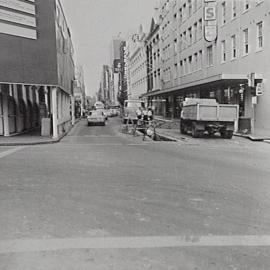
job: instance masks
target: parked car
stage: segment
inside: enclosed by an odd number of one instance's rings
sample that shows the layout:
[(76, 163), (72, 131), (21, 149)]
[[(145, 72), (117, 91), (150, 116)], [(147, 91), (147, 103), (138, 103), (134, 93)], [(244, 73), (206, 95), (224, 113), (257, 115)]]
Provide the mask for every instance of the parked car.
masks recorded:
[(90, 111), (87, 117), (87, 120), (88, 126), (93, 125), (101, 125), (105, 126), (106, 122), (106, 119), (103, 111), (101, 110), (92, 110), (94, 111)]
[(110, 113), (112, 117), (114, 117), (118, 115), (118, 113), (117, 109), (113, 109), (115, 108), (111, 109), (110, 108)]

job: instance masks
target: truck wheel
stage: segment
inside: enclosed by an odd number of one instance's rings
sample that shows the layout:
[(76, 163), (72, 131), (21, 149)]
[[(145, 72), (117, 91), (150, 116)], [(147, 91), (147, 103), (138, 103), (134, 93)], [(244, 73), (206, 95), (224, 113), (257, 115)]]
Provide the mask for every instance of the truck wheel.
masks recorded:
[(229, 130), (224, 130), (226, 131), (222, 131), (221, 134), (222, 138), (229, 139), (231, 139), (233, 135), (233, 131)]
[(186, 134), (186, 130), (185, 126), (181, 121), (180, 126), (180, 130), (182, 134)]
[(194, 124), (192, 127), (192, 136), (193, 138), (197, 138), (200, 137), (200, 130), (199, 132)]

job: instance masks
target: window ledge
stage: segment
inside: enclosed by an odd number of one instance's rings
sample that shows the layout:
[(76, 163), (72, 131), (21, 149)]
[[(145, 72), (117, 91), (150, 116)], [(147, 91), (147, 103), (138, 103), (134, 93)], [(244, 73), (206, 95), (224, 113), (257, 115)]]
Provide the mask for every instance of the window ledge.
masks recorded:
[(263, 51), (263, 48), (260, 48), (256, 49), (255, 53), (258, 53)]
[(250, 9), (251, 8), (249, 8), (245, 10), (241, 13), (243, 14), (247, 13)]

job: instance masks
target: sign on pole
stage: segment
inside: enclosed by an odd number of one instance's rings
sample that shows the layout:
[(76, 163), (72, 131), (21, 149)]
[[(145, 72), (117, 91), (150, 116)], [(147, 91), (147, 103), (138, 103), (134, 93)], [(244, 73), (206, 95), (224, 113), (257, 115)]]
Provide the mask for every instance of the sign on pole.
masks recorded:
[(256, 96), (259, 96), (263, 95), (263, 83), (257, 83), (256, 88)]

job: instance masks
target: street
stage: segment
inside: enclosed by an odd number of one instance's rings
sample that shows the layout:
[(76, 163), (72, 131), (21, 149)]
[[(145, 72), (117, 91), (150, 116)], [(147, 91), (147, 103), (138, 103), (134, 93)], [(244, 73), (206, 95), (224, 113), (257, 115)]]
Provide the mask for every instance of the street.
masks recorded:
[(270, 268), (270, 248), (269, 244), (270, 226), (270, 144), (235, 137), (231, 140), (215, 138), (201, 139), (194, 139), (187, 135), (184, 141), (173, 142), (142, 140), (141, 136), (134, 136), (120, 132), (120, 119), (110, 118), (106, 126), (94, 126), (88, 127), (85, 119), (81, 120), (60, 143), (48, 145), (0, 148), (0, 228), (0, 270), (17, 270), (118, 269), (166, 269), (179, 270), (226, 269), (265, 270)]

